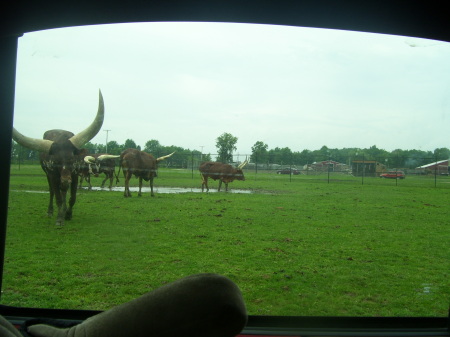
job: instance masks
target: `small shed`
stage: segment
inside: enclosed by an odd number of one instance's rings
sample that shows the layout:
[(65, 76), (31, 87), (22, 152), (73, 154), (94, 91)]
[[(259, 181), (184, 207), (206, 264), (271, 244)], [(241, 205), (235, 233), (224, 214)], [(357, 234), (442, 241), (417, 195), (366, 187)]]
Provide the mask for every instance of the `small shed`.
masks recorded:
[(355, 160), (353, 161), (352, 162), (352, 175), (355, 176), (360, 176), (364, 175), (365, 176), (376, 177), (386, 170), (386, 169), (385, 165), (378, 162), (374, 160)]
[(344, 171), (347, 167), (348, 166), (344, 164), (336, 161), (331, 160), (327, 160), (325, 161), (315, 162), (309, 165), (308, 168), (309, 169), (316, 171), (327, 172), (337, 172)]

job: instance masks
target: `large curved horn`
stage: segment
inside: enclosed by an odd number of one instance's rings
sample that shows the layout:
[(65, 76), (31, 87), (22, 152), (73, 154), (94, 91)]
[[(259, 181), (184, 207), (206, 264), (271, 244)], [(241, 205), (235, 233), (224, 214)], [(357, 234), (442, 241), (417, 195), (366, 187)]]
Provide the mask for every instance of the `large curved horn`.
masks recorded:
[(95, 158), (92, 156), (85, 156), (84, 159), (84, 163), (85, 161), (88, 165), (89, 164), (95, 163)]
[(53, 143), (53, 141), (49, 140), (32, 138), (25, 136), (17, 131), (14, 127), (12, 133), (12, 137), (16, 142), (25, 147), (36, 151), (45, 152), (49, 152), (50, 148)]
[(84, 130), (73, 136), (69, 139), (76, 148), (80, 148), (96, 136), (96, 135), (100, 130), (102, 126), (104, 118), (104, 103), (101, 91), (99, 89), (99, 102), (97, 114), (95, 119), (89, 127)]
[(171, 154), (157, 158), (157, 162), (161, 161), (168, 158), (174, 154), (176, 152), (172, 152)]
[(121, 156), (119, 155), (101, 155), (96, 158), (100, 161), (101, 161), (105, 159), (119, 158)]
[(249, 162), (247, 158), (245, 161), (238, 166), (238, 169), (243, 169), (248, 163)]

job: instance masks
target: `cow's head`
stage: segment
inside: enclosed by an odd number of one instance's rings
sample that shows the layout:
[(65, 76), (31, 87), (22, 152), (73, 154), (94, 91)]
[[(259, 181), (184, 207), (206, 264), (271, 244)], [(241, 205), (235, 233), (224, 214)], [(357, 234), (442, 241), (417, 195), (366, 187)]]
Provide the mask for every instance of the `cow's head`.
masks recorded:
[(62, 140), (64, 141), (53, 142), (49, 149), (48, 153), (42, 155), (41, 157), (46, 166), (46, 169), (52, 172), (59, 172), (60, 179), (61, 185), (61, 189), (67, 190), (72, 182), (72, 176), (76, 171), (78, 167), (79, 163), (80, 154), (80, 150), (73, 145), (69, 140)]
[(243, 173), (243, 168), (248, 164), (248, 160), (247, 159), (236, 168), (235, 179), (236, 180), (238, 180), (245, 181), (245, 177)]
[(91, 174), (95, 176), (96, 177), (98, 177), (99, 173), (100, 165), (97, 161), (95, 157), (87, 155), (88, 156), (85, 156), (83, 160), (84, 160), (85, 164), (87, 164), (89, 174)]
[[(84, 162), (88, 165), (89, 169), (89, 173), (94, 175), (96, 178), (101, 172), (102, 164), (109, 159), (115, 159), (121, 157), (118, 155), (114, 155), (104, 154), (96, 157), (90, 156), (88, 156), (88, 155), (84, 157)], [(105, 166), (103, 166), (104, 170)]]
[(70, 185), (71, 179), (70, 175), (76, 171), (81, 147), (92, 139), (99, 131), (102, 125), (104, 118), (104, 104), (101, 92), (99, 90), (99, 102), (97, 114), (95, 120), (87, 128), (75, 135), (67, 131), (61, 130), (53, 130), (46, 132), (43, 139), (38, 139), (25, 136), (13, 128), (13, 139), (22, 146), (41, 152), (41, 158), (47, 170), (60, 172), (61, 176), (61, 183), (65, 186)]

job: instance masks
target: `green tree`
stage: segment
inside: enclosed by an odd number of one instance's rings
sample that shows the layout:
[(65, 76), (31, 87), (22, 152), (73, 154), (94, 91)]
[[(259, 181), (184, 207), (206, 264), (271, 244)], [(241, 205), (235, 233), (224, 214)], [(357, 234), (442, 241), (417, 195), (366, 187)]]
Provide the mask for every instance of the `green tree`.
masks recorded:
[(107, 153), (115, 155), (119, 155), (122, 151), (122, 147), (115, 141), (109, 141), (107, 144)]
[(293, 161), (298, 165), (304, 165), (313, 163), (315, 161), (314, 158), (312, 151), (306, 149), (302, 151), (294, 156), (295, 160)]
[(216, 147), (218, 150), (218, 160), (224, 163), (228, 163), (233, 162), (233, 152), (237, 149), (236, 145), (238, 138), (233, 136), (229, 133), (224, 133), (216, 139)]
[(154, 156), (158, 156), (158, 154), (160, 154), (162, 150), (162, 146), (158, 140), (153, 140), (146, 141), (144, 149), (145, 152), (153, 154)]
[(255, 163), (266, 163), (268, 159), (268, 145), (262, 142), (263, 141), (258, 141), (253, 145), (252, 150), (252, 154), (250, 158), (251, 161)]
[(437, 160), (446, 160), (450, 158), (450, 150), (447, 148), (436, 148), (434, 151), (434, 155)]
[(127, 139), (124, 144), (123, 147), (125, 149), (131, 148), (136, 149), (137, 149), (137, 146), (135, 142), (131, 139)]
[(19, 144), (14, 141), (12, 141), (11, 156), (11, 160), (14, 161), (25, 163), (25, 162), (30, 163), (39, 161), (39, 152), (34, 150), (29, 149)]
[(293, 164), (293, 157), (291, 149), (287, 147), (285, 147), (280, 149), (280, 155), (281, 163), (286, 164), (284, 165), (289, 165)]
[(287, 147), (281, 148), (277, 147), (268, 151), (268, 154), (270, 163), (274, 163), (282, 165), (289, 165), (293, 164), (293, 155), (291, 149)]
[(104, 153), (108, 152), (106, 150), (106, 146), (103, 144), (94, 144), (94, 146), (92, 150), (92, 152), (90, 149), (90, 153)]
[(89, 154), (92, 154), (99, 153), (98, 148), (98, 144), (94, 144), (90, 142), (86, 143), (83, 147), (83, 148), (87, 149)]

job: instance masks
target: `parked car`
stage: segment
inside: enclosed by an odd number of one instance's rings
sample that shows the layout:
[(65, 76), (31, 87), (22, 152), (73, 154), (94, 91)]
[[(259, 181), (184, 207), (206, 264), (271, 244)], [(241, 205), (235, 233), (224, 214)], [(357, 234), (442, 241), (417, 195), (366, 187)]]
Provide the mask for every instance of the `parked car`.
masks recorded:
[(297, 169), (291, 168), (284, 168), (280, 170), (277, 170), (276, 173), (279, 174), (286, 174), (299, 175), (300, 173), (301, 172)]
[(380, 178), (384, 178), (399, 179), (405, 179), (405, 175), (403, 171), (387, 171), (389, 172), (382, 173), (380, 176)]

